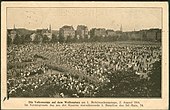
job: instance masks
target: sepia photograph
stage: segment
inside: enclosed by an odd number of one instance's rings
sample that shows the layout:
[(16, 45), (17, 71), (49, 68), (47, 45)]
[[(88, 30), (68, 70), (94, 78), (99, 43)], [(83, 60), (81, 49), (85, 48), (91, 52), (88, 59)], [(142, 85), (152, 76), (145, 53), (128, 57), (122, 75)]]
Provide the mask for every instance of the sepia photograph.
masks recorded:
[(168, 76), (168, 68), (164, 69), (163, 65), (168, 63), (164, 59), (169, 57), (162, 52), (166, 52), (166, 46), (168, 41), (164, 42), (166, 37), (163, 33), (167, 33), (164, 22), (166, 20), (163, 15), (164, 8), (160, 6), (151, 7), (147, 6), (111, 6), (106, 3), (103, 7), (101, 3), (90, 6), (88, 4), (80, 6), (75, 3), (68, 5), (70, 3), (63, 5), (61, 2), (56, 5), (39, 6), (38, 4), (34, 4), (31, 6), (21, 6), (9, 5), (5, 10), (5, 21), (4, 33), (1, 39), (7, 39), (2, 43), (7, 47), (1, 48), (6, 59), (4, 63), (6, 69), (4, 73), (0, 72), (6, 77), (3, 83), (5, 87), (4, 91), (5, 95), (2, 100), (6, 101), (11, 99), (34, 98), (68, 99), (78, 99), (85, 98), (86, 100), (95, 98), (95, 100), (100, 99), (104, 100), (107, 99), (120, 98), (133, 99), (163, 99), (163, 84), (168, 84), (164, 82), (164, 75)]

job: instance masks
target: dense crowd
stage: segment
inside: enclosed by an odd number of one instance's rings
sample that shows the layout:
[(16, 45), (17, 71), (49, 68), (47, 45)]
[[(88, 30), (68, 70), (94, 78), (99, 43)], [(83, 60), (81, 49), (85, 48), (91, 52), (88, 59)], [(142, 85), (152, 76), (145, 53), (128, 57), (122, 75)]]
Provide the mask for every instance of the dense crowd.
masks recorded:
[[(8, 78), (8, 92), (10, 96), (48, 96), (55, 97), (56, 94), (59, 94), (58, 97), (91, 97), (97, 94), (99, 86), (93, 82), (88, 80), (93, 77), (101, 84), (109, 83), (111, 79), (107, 77), (119, 71), (126, 73), (128, 71), (133, 71), (137, 75), (143, 78), (148, 78), (148, 74), (152, 69), (154, 63), (161, 60), (161, 48), (160, 44), (130, 44), (122, 43), (124, 44), (114, 43), (80, 43), (69, 44), (51, 43), (49, 44), (38, 44), (16, 45), (12, 45), (7, 48)], [(70, 69), (77, 71), (75, 72), (57, 72), (53, 70), (50, 66), (56, 67), (61, 66), (65, 69), (69, 70)], [(49, 92), (42, 94), (42, 91), (47, 91), (51, 90), (52, 93)], [(83, 77), (86, 76), (86, 78)]]
[(94, 96), (97, 91), (98, 87), (97, 87), (91, 83), (87, 82), (85, 79), (81, 79), (73, 77), (69, 74), (64, 74), (56, 73), (54, 74), (44, 74), (43, 76), (37, 75), (35, 76), (37, 77), (30, 77), (28, 78), (24, 77), (17, 80), (13, 79), (10, 79), (8, 82), (8, 91), (10, 96), (14, 96), (23, 97), (21, 96), (30, 97), (38, 97), (36, 96), (43, 97), (83, 97), (87, 97)]

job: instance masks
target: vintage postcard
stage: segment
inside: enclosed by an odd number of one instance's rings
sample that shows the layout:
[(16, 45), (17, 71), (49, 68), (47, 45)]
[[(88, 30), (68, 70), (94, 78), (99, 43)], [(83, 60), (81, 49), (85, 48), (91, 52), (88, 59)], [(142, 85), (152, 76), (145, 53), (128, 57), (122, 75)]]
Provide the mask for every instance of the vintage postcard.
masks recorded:
[(168, 38), (169, 33), (168, 24), (168, 2), (1, 2), (1, 90), (1, 101), (2, 109), (148, 109), (159, 109), (168, 110), (169, 86), (169, 59), (168, 48), (169, 42)]

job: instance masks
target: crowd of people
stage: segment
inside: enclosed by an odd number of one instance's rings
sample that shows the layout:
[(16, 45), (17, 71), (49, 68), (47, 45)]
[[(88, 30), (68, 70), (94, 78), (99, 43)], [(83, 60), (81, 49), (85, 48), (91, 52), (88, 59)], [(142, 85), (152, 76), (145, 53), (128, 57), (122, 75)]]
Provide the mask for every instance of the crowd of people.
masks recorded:
[[(109, 83), (110, 81), (109, 76), (119, 71), (123, 72), (132, 71), (137, 75), (143, 78), (148, 78), (148, 74), (151, 70), (155, 62), (161, 60), (161, 48), (160, 44), (145, 44), (107, 43), (77, 43), (69, 44), (51, 43), (47, 44), (38, 44), (16, 45), (12, 45), (8, 46), (7, 50), (8, 82), (8, 90), (9, 96), (44, 96), (59, 97), (95, 97), (101, 84)], [(75, 72), (55, 72), (52, 67), (61, 67), (68, 70), (75, 70)], [(98, 83), (90, 81), (93, 77)], [(45, 90), (47, 92), (41, 92)]]
[(107, 44), (102, 45), (100, 44), (92, 44), (86, 45), (88, 44), (83, 45), (79, 44), (81, 45), (66, 46), (68, 45), (65, 46), (65, 51), (64, 51), (58, 55), (58, 56), (62, 57), (56, 60), (62, 60), (62, 63), (65, 63), (76, 69), (85, 70), (88, 75), (98, 77), (99, 79), (103, 77), (109, 73), (111, 73), (114, 71), (126, 71), (129, 69), (131, 69), (135, 71), (139, 74), (146, 73), (152, 68), (152, 64), (156, 61), (159, 61), (161, 58), (161, 49), (159, 46), (143, 45), (131, 45), (125, 46), (127, 45)]
[(97, 91), (98, 87), (97, 87), (93, 84), (86, 81), (88, 80), (73, 77), (72, 75), (68, 74), (52, 73), (54, 74), (50, 74), (38, 75), (31, 77), (25, 77), (17, 79), (18, 80), (12, 79), (8, 80), (8, 90), (9, 96), (14, 97), (36, 97), (76, 97), (87, 97), (94, 96)]

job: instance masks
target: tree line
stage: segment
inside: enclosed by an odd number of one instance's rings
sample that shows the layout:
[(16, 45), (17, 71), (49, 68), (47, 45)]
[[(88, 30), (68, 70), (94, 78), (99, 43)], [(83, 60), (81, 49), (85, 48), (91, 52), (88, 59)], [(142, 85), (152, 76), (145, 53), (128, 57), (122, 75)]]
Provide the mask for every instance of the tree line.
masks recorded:
[(139, 39), (132, 39), (128, 36), (125, 34), (111, 36), (111, 35), (103, 37), (104, 36), (89, 36), (91, 37), (86, 36), (82, 37), (83, 36), (78, 37), (74, 36), (72, 39), (72, 36), (67, 36), (67, 38), (64, 38), (64, 37), (60, 35), (58, 36), (54, 34), (52, 34), (52, 38), (50, 38), (46, 35), (45, 35), (38, 33), (37, 35), (36, 33), (33, 40), (31, 37), (32, 34), (24, 34), (22, 35), (16, 34), (14, 38), (12, 39), (10, 35), (11, 34), (7, 34), (7, 43), (8, 45), (13, 44), (20, 44), (31, 43), (31, 42), (36, 44), (41, 43), (58, 43), (56, 42), (65, 43), (74, 43), (78, 42), (76, 43), (87, 42), (106, 42), (123, 41), (151, 41), (147, 39), (146, 40), (145, 36), (141, 36), (143, 37)]

